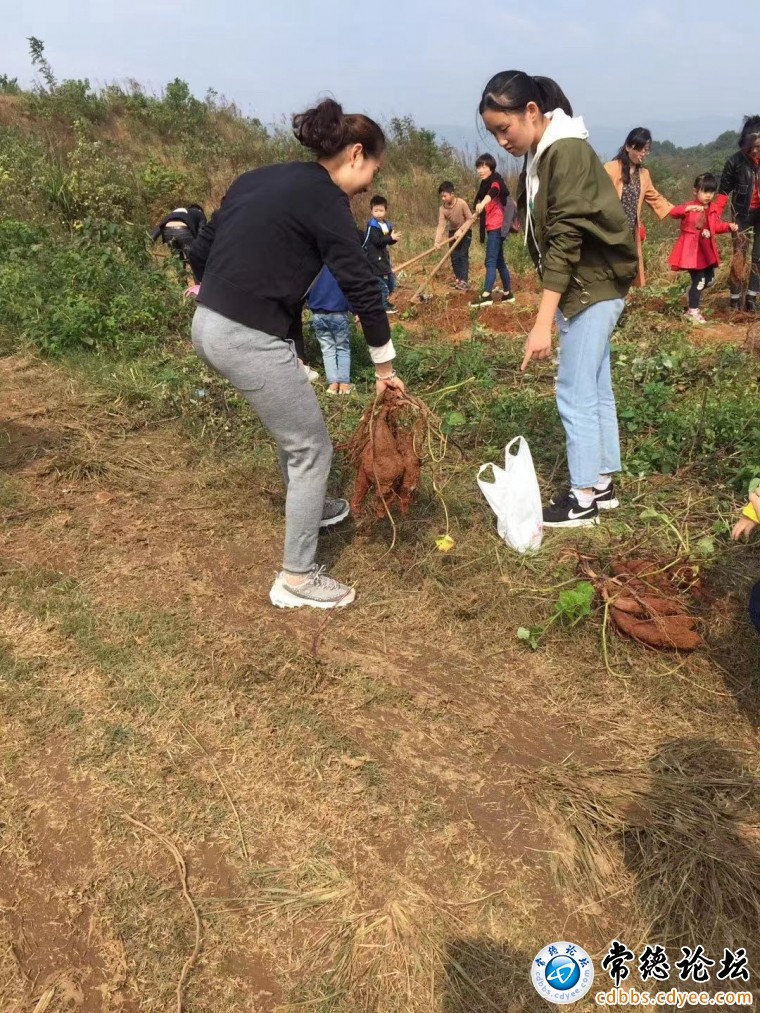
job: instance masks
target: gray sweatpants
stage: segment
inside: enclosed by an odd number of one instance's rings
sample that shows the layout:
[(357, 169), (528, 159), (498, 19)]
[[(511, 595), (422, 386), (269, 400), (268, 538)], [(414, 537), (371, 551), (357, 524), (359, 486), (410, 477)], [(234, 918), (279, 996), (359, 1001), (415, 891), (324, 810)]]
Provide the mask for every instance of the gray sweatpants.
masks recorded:
[(315, 394), (304, 370), (299, 362), (292, 342), (235, 322), (202, 305), (197, 307), (192, 323), (192, 339), (195, 350), (204, 362), (228, 380), (249, 403), (277, 444), (278, 456), (286, 487), (286, 531), (283, 567), (288, 573), (301, 574), (309, 572), (315, 564), (317, 542), (332, 457), (332, 444)]

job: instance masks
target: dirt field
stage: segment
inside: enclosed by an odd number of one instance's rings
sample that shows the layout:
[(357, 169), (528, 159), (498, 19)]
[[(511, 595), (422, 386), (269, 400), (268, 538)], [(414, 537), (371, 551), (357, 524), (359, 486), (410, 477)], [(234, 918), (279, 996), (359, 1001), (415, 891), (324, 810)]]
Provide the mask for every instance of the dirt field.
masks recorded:
[[(553, 629), (539, 653), (525, 650), (514, 631), (545, 612), (546, 593), (576, 580), (576, 549), (606, 558), (630, 533), (635, 511), (592, 531), (551, 536), (536, 559), (517, 557), (497, 539), (486, 505), (469, 493), (452, 506), (456, 553), (437, 553), (435, 499), (423, 500), (390, 553), (388, 526), (350, 523), (323, 537), (322, 558), (342, 577), (357, 582), (358, 605), (332, 616), (273, 611), (266, 595), (279, 560), (283, 501), (270, 449), (217, 454), (175, 420), (156, 422), (51, 364), (13, 355), (0, 360), (0, 742), (0, 1006), (1, 1010), (176, 1010), (178, 982), (191, 1011), (472, 1011), (546, 1009), (527, 979), (533, 954), (554, 939), (575, 940), (597, 959), (617, 937), (634, 950), (645, 942), (747, 947), (760, 974), (760, 799), (758, 650), (742, 610), (754, 550), (732, 549), (711, 576), (716, 598), (702, 616), (709, 647), (687, 658), (649, 652), (612, 637), (608, 666), (601, 660), (600, 619), (571, 631)], [(455, 293), (407, 322), (457, 335), (472, 327), (466, 297)], [(498, 333), (505, 313), (512, 334), (529, 325), (532, 300), (483, 311), (476, 323)], [(457, 479), (469, 490), (477, 462), (464, 461)]]

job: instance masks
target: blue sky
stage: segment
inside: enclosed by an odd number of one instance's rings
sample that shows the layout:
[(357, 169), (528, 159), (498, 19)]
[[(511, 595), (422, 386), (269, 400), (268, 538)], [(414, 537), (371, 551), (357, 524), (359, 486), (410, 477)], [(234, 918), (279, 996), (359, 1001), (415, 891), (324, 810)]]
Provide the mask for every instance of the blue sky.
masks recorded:
[(300, 109), (321, 93), (333, 93), (348, 111), (365, 111), (379, 118), (410, 113), (419, 124), (473, 127), (479, 94), (488, 77), (499, 70), (516, 68), (555, 77), (587, 120), (598, 125), (627, 127), (641, 123), (723, 117), (739, 126), (743, 113), (760, 112), (757, 0), (735, 0), (724, 8), (718, 3), (638, 0), (635, 4), (601, 0), (575, 4), (553, 1), (519, 5), (485, 1), (469, 4), (452, 0), (387, 0), (373, 5), (359, 0), (252, 0), (78, 0), (33, 0), (4, 5), (0, 72), (30, 82), (27, 35), (43, 38), (47, 55), (58, 77), (88, 77), (98, 83), (136, 79), (155, 91), (178, 75), (201, 97), (210, 86), (265, 122)]

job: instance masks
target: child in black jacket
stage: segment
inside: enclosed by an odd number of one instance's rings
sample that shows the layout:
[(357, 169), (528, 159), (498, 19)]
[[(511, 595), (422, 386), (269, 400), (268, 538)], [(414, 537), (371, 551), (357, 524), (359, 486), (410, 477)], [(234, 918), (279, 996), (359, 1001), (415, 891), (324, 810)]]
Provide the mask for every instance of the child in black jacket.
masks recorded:
[(388, 202), (386, 198), (378, 195), (371, 199), (371, 217), (368, 223), (363, 242), (373, 272), (377, 278), (386, 312), (391, 314), (396, 313), (396, 309), (390, 301), (390, 297), (396, 288), (396, 278), (393, 272), (390, 257), (390, 246), (396, 243), (401, 237), (401, 233), (394, 231), (392, 224), (386, 220)]

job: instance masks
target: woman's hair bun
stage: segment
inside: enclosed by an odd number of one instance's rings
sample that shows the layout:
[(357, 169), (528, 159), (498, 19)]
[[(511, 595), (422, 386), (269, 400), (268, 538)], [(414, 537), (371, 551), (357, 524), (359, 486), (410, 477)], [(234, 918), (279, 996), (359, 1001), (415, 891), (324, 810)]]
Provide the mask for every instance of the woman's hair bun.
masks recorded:
[(293, 132), (298, 141), (307, 148), (315, 152), (319, 158), (329, 158), (340, 152), (346, 143), (346, 120), (341, 106), (334, 99), (326, 98), (313, 107), (292, 117)]

